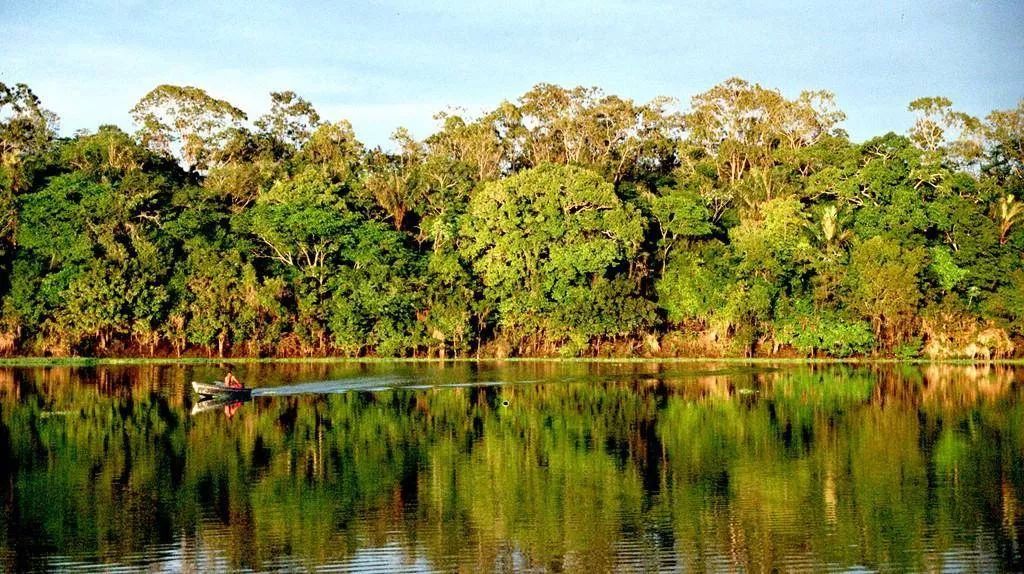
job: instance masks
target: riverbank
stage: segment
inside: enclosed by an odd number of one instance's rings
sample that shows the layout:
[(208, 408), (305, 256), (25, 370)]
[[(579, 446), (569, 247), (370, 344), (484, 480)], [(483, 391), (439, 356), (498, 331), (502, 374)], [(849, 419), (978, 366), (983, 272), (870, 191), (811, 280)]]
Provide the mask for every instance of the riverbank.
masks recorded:
[(750, 358), (736, 357), (629, 357), (569, 358), (547, 357), (477, 358), (440, 358), (322, 357), (296, 358), (292, 357), (249, 357), (215, 358), (187, 357), (178, 358), (94, 357), (0, 357), (0, 367), (98, 366), (123, 365), (221, 364), (225, 365), (269, 363), (293, 364), (374, 363), (408, 363), (431, 364), (462, 363), (510, 363), (519, 362), (560, 363), (708, 363), (733, 364), (772, 364), (783, 365), (806, 364), (906, 364), (910, 365), (933, 364), (962, 365), (1024, 365), (1024, 358), (979, 360), (961, 359), (937, 359), (917, 358), (909, 359), (887, 358), (832, 358), (754, 357)]

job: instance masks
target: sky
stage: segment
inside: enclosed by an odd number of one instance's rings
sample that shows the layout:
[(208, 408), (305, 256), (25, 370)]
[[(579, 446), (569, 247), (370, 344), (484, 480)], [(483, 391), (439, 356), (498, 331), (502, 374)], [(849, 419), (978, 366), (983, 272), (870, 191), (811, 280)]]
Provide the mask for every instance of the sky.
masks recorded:
[(1024, 97), (1024, 1), (893, 1), (824, 3), (598, 1), (494, 2), (478, 1), (253, 2), (0, 0), (0, 83), (26, 82), (60, 118), (64, 135), (110, 122), (134, 130), (128, 111), (143, 95), (159, 84), (195, 85), (245, 110), (253, 120), (269, 108), (269, 91), (293, 90), (313, 103), (327, 120), (349, 119), (364, 144), (388, 146), (389, 135), (400, 125), (422, 138), (436, 130), (435, 112), (455, 109), (474, 114), (518, 97), (539, 82), (600, 87), (608, 93), (644, 102), (658, 96), (672, 96), (685, 110), (691, 97), (734, 75), (795, 97), (803, 89), (830, 89), (847, 116), (844, 126), (856, 142), (890, 131), (905, 132), (914, 120), (905, 107), (916, 97), (941, 95), (951, 98), (958, 109), (977, 115), (1013, 107)]

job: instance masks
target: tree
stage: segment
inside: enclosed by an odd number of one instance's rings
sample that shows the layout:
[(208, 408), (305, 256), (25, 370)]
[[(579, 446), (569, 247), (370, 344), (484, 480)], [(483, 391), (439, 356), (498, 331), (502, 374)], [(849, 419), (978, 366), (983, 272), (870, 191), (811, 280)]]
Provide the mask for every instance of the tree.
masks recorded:
[(402, 148), (399, 154), (388, 154), (378, 149), (370, 153), (365, 178), (363, 184), (380, 208), (387, 214), (396, 230), (401, 231), (404, 227), (407, 214), (414, 209), (415, 204), (426, 194), (419, 176), (419, 166), (423, 160), (423, 150), (403, 127), (393, 133), (392, 140)]
[(218, 356), (222, 356), (231, 340), (241, 340), (240, 316), (248, 309), (243, 297), (243, 280), (247, 270), (241, 254), (235, 251), (219, 251), (199, 248), (191, 250), (186, 261), (187, 270), (186, 289), (180, 308), (173, 314), (182, 317), (186, 322), (186, 335), (189, 342), (208, 347), (215, 344)]
[(265, 255), (288, 268), (297, 270), (301, 275), (315, 280), (318, 285), (323, 286), (329, 274), (331, 260), (337, 253), (345, 239), (345, 234), (357, 218), (355, 214), (348, 212), (340, 202), (336, 188), (318, 179), (306, 176), (294, 180), (278, 182), (272, 190), (258, 199), (257, 203), (246, 215), (252, 232), (265, 248)]
[(1018, 269), (1013, 271), (1007, 279), (1006, 285), (1001, 288), (986, 301), (986, 311), (990, 316), (995, 318), (1007, 327), (1009, 331), (1019, 335), (1024, 333), (1024, 270)]
[(690, 238), (702, 237), (711, 233), (714, 229), (710, 221), (711, 216), (700, 197), (691, 190), (675, 188), (661, 190), (662, 194), (652, 197), (650, 207), (652, 216), (660, 231), (659, 246), (663, 272), (672, 251), (680, 242)]
[(418, 241), (429, 241), (434, 252), (445, 250), (454, 251), (458, 236), (459, 220), (465, 214), (474, 185), (472, 167), (443, 156), (428, 155), (418, 167), (418, 176), (419, 184), (422, 188), (421, 201), (414, 203), (413, 207), (419, 219)]
[(728, 294), (732, 291), (735, 280), (732, 256), (728, 246), (718, 241), (712, 241), (695, 249), (680, 252), (671, 258), (656, 286), (659, 306), (665, 310), (669, 321), (678, 324), (693, 320), (703, 327), (716, 323), (724, 325), (729, 322), (723, 311), (727, 305)]
[(225, 143), (232, 129), (240, 127), (240, 122), (246, 119), (246, 114), (226, 101), (214, 98), (202, 89), (190, 86), (165, 85), (155, 88), (144, 96), (130, 112), (134, 120), (140, 127), (139, 135), (144, 145), (155, 151), (177, 158), (186, 169), (204, 172), (211, 167), (211, 157)]
[(853, 230), (858, 237), (867, 238), (877, 235), (885, 235), (906, 245), (919, 246), (924, 242), (929, 223), (926, 205), (933, 196), (934, 190), (933, 186), (918, 185), (912, 175), (922, 163), (921, 153), (907, 138), (891, 134), (869, 140), (860, 146), (858, 167), (836, 186), (836, 195), (840, 206), (855, 208), (853, 216)]
[(829, 251), (834, 251), (843, 247), (852, 237), (851, 231), (847, 228), (845, 219), (841, 215), (837, 206), (833, 205), (827, 205), (821, 211), (819, 220), (814, 225), (809, 225), (812, 235), (820, 248)]
[(921, 249), (906, 249), (893, 241), (880, 237), (874, 237), (854, 245), (845, 286), (848, 290), (847, 300), (850, 308), (871, 321), (876, 335), (881, 342), (896, 343), (909, 333), (921, 296), (919, 277), (925, 261), (925, 252)]
[[(58, 155), (62, 163), (72, 167), (72, 173), (51, 177), (45, 187), (19, 195), (18, 257), (22, 258), (25, 268), (36, 268), (36, 294), (25, 292), (20, 309), (39, 309), (51, 319), (21, 324), (27, 334), (46, 334), (52, 340), (106, 349), (111, 341), (133, 335), (150, 342), (165, 314), (169, 295), (164, 286), (169, 273), (169, 260), (175, 253), (160, 225), (169, 218), (170, 188), (182, 184), (181, 170), (147, 151), (117, 128), (106, 126), (94, 134), (84, 134), (60, 147)], [(22, 319), (34, 316), (35, 312), (18, 312)], [(32, 284), (23, 282), (18, 289)]]
[(781, 148), (796, 149), (812, 145), (825, 136), (836, 134), (837, 126), (846, 116), (835, 107), (833, 95), (826, 91), (804, 92), (795, 100), (787, 100), (778, 91), (766, 89), (738, 78), (732, 78), (692, 98), (690, 111), (683, 118), (689, 141), (709, 157), (716, 158), (718, 174), (726, 187), (733, 188), (749, 176), (753, 177), (749, 188), (740, 195), (747, 204), (771, 199), (778, 194), (780, 184), (774, 171), (777, 150)]
[(550, 163), (581, 165), (594, 170), (616, 184), (628, 177), (639, 179), (648, 172), (664, 172), (673, 167), (674, 140), (682, 133), (681, 117), (668, 111), (673, 102), (666, 97), (639, 106), (631, 100), (605, 95), (600, 89), (579, 87), (568, 89), (549, 84), (539, 84), (520, 98), (516, 116), (519, 129), (511, 132), (521, 138), (525, 164), (535, 166)]
[(965, 113), (953, 110), (952, 101), (943, 97), (926, 97), (915, 100), (908, 105), (908, 111), (916, 112), (918, 116), (909, 134), (914, 143), (927, 152), (944, 157), (958, 165), (966, 165), (977, 159), (982, 153), (982, 138), (981, 121)]
[(346, 120), (334, 123), (325, 123), (320, 125), (303, 145), (296, 159), (297, 166), (301, 169), (314, 170), (323, 178), (332, 183), (348, 185), (357, 178), (364, 146), (356, 139), (352, 126)]
[(552, 311), (578, 287), (586, 287), (602, 277), (610, 278), (625, 270), (629, 261), (637, 254), (643, 233), (643, 220), (637, 209), (622, 202), (615, 194), (613, 187), (594, 172), (578, 167), (547, 164), (484, 186), (470, 201), (469, 219), (463, 229), (464, 252), (472, 261), (490, 299), (496, 302), (499, 312), (499, 323), (513, 337), (522, 336), (534, 329), (549, 330), (554, 337), (564, 334), (567, 326), (553, 320)]
[(797, 301), (793, 308), (787, 309), (785, 313), (777, 322), (775, 336), (777, 342), (786, 345), (790, 345), (800, 352), (811, 355), (821, 352), (833, 357), (848, 357), (852, 355), (868, 353), (876, 342), (871, 326), (865, 321), (849, 317), (834, 311), (815, 309), (805, 301)]
[(944, 254), (933, 260), (931, 267), (935, 269), (943, 268), (948, 280), (961, 273), (955, 270), (962, 270), (962, 276), (955, 284), (953, 290), (974, 301), (978, 294), (989, 292), (1005, 280), (1006, 270), (1011, 267), (1009, 250), (999, 242), (1000, 228), (990, 217), (990, 206), (972, 193), (967, 196), (945, 194), (936, 198), (928, 206), (928, 213), (932, 228), (940, 237), (931, 248), (934, 257), (937, 249)]
[(9, 282), (9, 263), (14, 251), (14, 235), (17, 223), (17, 208), (13, 191), (6, 185), (0, 184), (0, 279), (0, 294), (5, 292)]
[(275, 138), (293, 150), (299, 149), (308, 141), (312, 134), (321, 124), (321, 119), (319, 114), (310, 102), (300, 97), (291, 91), (271, 92), (271, 109), (268, 113), (256, 120), (256, 127), (263, 132)]
[(19, 191), (28, 185), (28, 175), (25, 171), (25, 163), (41, 155), (54, 136), (58, 127), (57, 116), (43, 107), (41, 101), (27, 85), (21, 83), (10, 86), (0, 82), (0, 189)]
[(326, 307), (332, 340), (336, 347), (351, 355), (359, 355), (369, 348), (382, 356), (402, 356), (415, 349), (423, 342), (422, 325), (417, 322), (417, 313), (421, 310), (423, 268), (421, 260), (406, 246), (404, 234), (373, 221), (356, 224), (346, 233), (345, 242), (329, 286), (330, 300)]
[(848, 213), (841, 212), (837, 205), (823, 205), (818, 213), (818, 218), (807, 223), (811, 246), (808, 255), (813, 273), (810, 279), (815, 304), (828, 307), (835, 307), (846, 269), (848, 258), (847, 247), (854, 237), (850, 224), (850, 217)]
[(434, 117), (443, 124), (442, 129), (428, 138), (426, 142), (431, 154), (472, 166), (476, 182), (491, 181), (515, 169), (520, 161), (516, 156), (515, 136), (521, 128), (518, 109), (512, 104), (505, 102), (497, 109), (473, 121), (468, 121), (459, 115), (441, 112)]
[(417, 314), (417, 320), (421, 323), (428, 338), (427, 347), (436, 346), (441, 357), (445, 357), (449, 347), (458, 358), (460, 352), (467, 352), (473, 336), (477, 337), (478, 347), (481, 342), (479, 325), (487, 318), (481, 309), (487, 305), (478, 301), (479, 285), (476, 278), (464, 260), (451, 247), (442, 245), (429, 253), (426, 258), (425, 289), (421, 306)]
[(988, 164), (984, 171), (999, 178), (1001, 183), (1008, 183), (1011, 178), (1016, 180), (1018, 186), (1024, 178), (1024, 99), (1022, 99), (1014, 109), (994, 111), (987, 116), (984, 128), (986, 137), (990, 144), (988, 151)]
[(762, 278), (778, 286), (783, 285), (794, 272), (797, 261), (802, 258), (809, 248), (805, 231), (809, 219), (800, 201), (795, 198), (776, 198), (763, 204), (758, 212), (746, 218), (736, 227), (730, 230), (730, 237), (737, 254), (741, 257), (739, 270)]
[(422, 141), (399, 129), (391, 149), (366, 149), (346, 121), (329, 122), (293, 91), (273, 92), (269, 112), (247, 127), (242, 111), (198, 88), (160, 85), (135, 106), (139, 138), (110, 125), (57, 138), (54, 118), (25, 85), (0, 87), (0, 353), (175, 353), (408, 355), (602, 354), (644, 348), (654, 352), (657, 331), (680, 329), (744, 354), (781, 351), (840, 356), (890, 349), (901, 357), (924, 336), (931, 346), (979, 331), (1001, 343), (1022, 335), (1019, 292), (1024, 264), (1024, 103), (977, 120), (954, 109), (947, 98), (923, 98), (910, 104), (918, 120), (908, 136), (888, 133), (854, 145), (840, 128), (843, 117), (830, 93), (810, 90), (789, 98), (777, 90), (733, 78), (695, 96), (682, 116), (669, 97), (641, 103), (593, 88), (542, 84), (475, 117), (443, 112), (439, 129)]
[(999, 239), (1000, 244), (1006, 244), (1011, 228), (1024, 219), (1024, 204), (1016, 200), (1014, 194), (1008, 194), (999, 200), (996, 209), (996, 219), (999, 225), (1000, 234)]
[(104, 352), (115, 336), (127, 334), (132, 324), (134, 307), (138, 297), (144, 297), (143, 302), (159, 306), (166, 295), (158, 285), (149, 285), (148, 278), (134, 277), (123, 268), (117, 268), (102, 261), (95, 261), (74, 277), (63, 294), (61, 304), (55, 312), (52, 337), (56, 339), (67, 339), (72, 346), (79, 346), (84, 338), (94, 338), (99, 351)]
[(139, 145), (126, 133), (116, 126), (104, 125), (99, 128), (95, 134), (81, 136), (60, 148), (60, 160), (71, 169), (94, 180), (119, 180), (138, 173), (166, 171), (169, 176), (173, 173), (166, 164), (147, 150)]

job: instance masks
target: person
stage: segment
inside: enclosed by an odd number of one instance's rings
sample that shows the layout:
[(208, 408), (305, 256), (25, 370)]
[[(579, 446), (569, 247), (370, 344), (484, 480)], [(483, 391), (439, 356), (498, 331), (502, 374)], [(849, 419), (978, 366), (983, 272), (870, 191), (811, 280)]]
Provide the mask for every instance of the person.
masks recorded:
[(228, 372), (224, 380), (225, 386), (230, 388), (239, 389), (243, 388), (243, 386), (238, 379), (234, 376), (232, 372)]

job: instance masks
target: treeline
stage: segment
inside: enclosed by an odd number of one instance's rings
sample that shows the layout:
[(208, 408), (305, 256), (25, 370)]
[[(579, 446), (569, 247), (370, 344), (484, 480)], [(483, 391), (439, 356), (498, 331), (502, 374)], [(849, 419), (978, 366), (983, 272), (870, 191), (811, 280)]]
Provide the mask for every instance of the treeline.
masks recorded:
[(694, 97), (684, 113), (668, 98), (641, 104), (593, 89), (543, 85), (476, 118), (439, 113), (440, 130), (421, 142), (399, 129), (389, 150), (361, 145), (348, 122), (325, 122), (312, 105), (292, 92), (272, 93), (270, 112), (252, 121), (241, 110), (194, 87), (158, 86), (134, 106), (135, 134), (110, 126), (57, 138), (57, 119), (24, 84), (0, 88), (0, 353), (457, 356), (560, 355), (777, 355), (981, 357), (1012, 356), (1024, 329), (1024, 103), (979, 119), (957, 111), (946, 98), (923, 98), (910, 104), (918, 119), (906, 136), (892, 133), (854, 144), (840, 127), (844, 117), (828, 91), (804, 92), (794, 99), (737, 78)]

